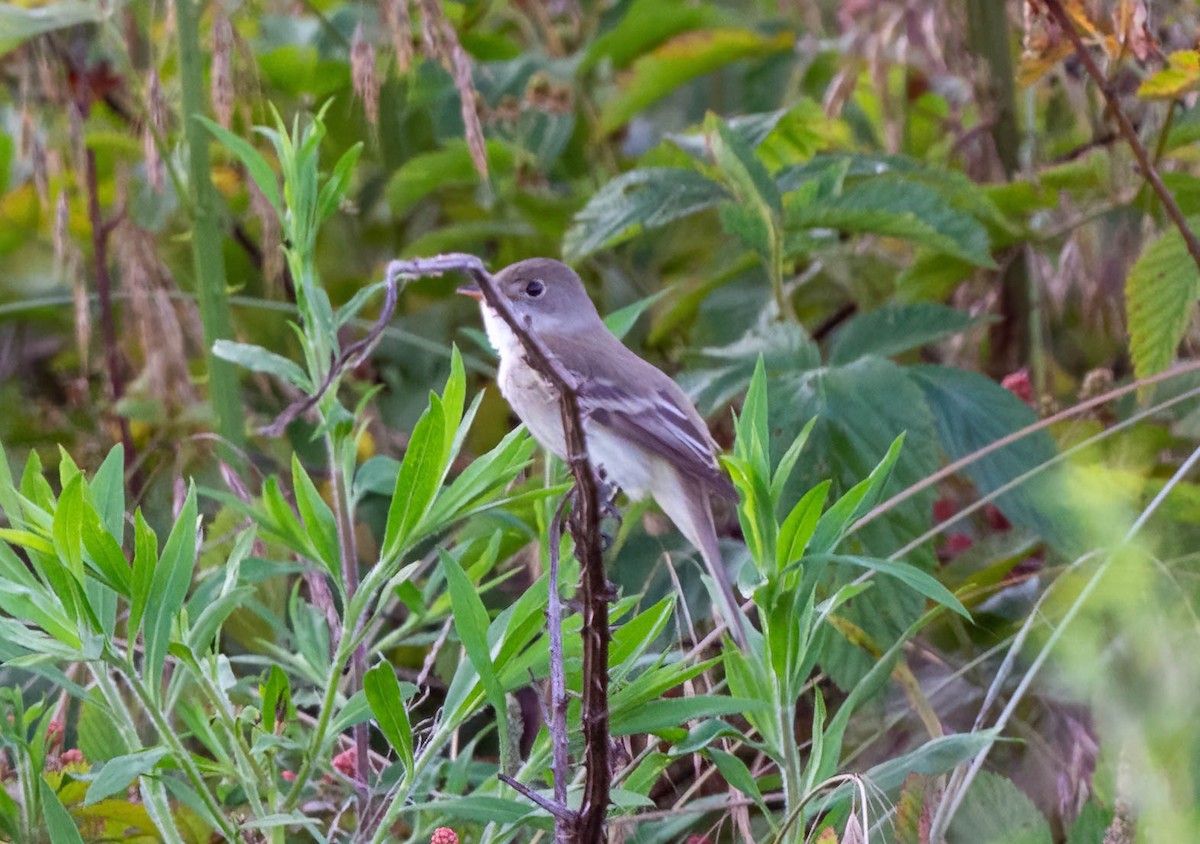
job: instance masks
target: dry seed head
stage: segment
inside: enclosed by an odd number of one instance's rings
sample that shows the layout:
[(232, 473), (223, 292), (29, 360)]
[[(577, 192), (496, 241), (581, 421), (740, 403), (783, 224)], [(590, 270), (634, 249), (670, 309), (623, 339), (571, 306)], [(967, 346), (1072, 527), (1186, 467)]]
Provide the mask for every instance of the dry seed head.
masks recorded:
[(361, 20), (355, 30), (350, 51), (353, 91), (362, 100), (369, 124), (374, 128), (378, 123), (378, 117), (380, 86), (376, 70), (376, 57), (374, 44), (365, 37)]
[(281, 227), (277, 212), (252, 178), (247, 181), (251, 209), (260, 220), (261, 228), (260, 244), (262, 259), (262, 269), (264, 281), (268, 288), (283, 289), (284, 257)]
[(83, 116), (79, 104), (68, 105), (68, 137), (71, 156), (71, 166), (76, 178), (81, 193), (86, 194), (87, 190), (86, 176), (87, 170), (87, 153), (83, 122)]
[(398, 74), (405, 74), (411, 69), (413, 58), (412, 29), (411, 14), (407, 0), (383, 0), (381, 7), (382, 22), (392, 41), (396, 57)]
[(91, 329), (91, 314), (90, 301), (83, 273), (80, 271), (81, 260), (76, 250), (71, 250), (66, 257), (66, 271), (71, 282), (74, 314), (74, 326), (81, 373), (86, 374), (88, 370)]
[(211, 93), (213, 109), (219, 123), (226, 128), (231, 128), (235, 97), (232, 69), (232, 58), (234, 35), (230, 20), (223, 10), (218, 10), (214, 17), (212, 32), (212, 42), (213, 54), (211, 70)]
[(421, 22), (421, 32), (425, 55), (429, 58), (435, 59), (449, 71), (451, 67), (450, 52), (447, 39), (447, 30), (449, 30), (450, 38), (453, 39), (453, 32), (445, 20), (440, 6), (437, 0), (420, 0)]
[(31, 163), (34, 186), (40, 202), (44, 205), (49, 205), (49, 167), (47, 150), (39, 137), (35, 135), (29, 151), (29, 158)]
[(152, 233), (124, 220), (113, 237), (115, 258), (120, 272), (122, 285), (129, 296), (128, 310), (142, 350), (143, 370), (139, 377), (148, 392), (169, 407), (184, 406), (194, 399), (186, 349), (186, 338), (195, 334), (188, 330), (187, 309), (195, 307), (193, 303), (185, 302), (178, 306), (184, 310), (183, 321), (168, 293), (175, 287), (167, 269), (159, 259)]

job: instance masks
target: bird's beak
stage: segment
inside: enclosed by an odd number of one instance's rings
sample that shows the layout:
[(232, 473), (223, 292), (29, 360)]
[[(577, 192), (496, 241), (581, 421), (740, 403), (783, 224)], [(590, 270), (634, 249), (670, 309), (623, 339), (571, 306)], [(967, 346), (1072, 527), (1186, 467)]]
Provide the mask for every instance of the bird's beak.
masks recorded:
[(457, 287), (457, 294), (472, 298), (478, 301), (482, 301), (482, 291), (477, 285), (473, 284)]

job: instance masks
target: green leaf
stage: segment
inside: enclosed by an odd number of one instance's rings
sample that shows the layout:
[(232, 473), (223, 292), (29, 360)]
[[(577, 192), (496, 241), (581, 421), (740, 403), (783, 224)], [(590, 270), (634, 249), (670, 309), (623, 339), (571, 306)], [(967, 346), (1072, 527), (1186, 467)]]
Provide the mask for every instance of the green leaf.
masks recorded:
[(674, 596), (670, 595), (620, 626), (613, 634), (609, 652), (609, 666), (614, 678), (619, 678), (631, 671), (638, 659), (665, 628), (673, 612), (675, 604)]
[(81, 537), (85, 505), (83, 499), (84, 480), (81, 474), (76, 474), (65, 486), (53, 515), (54, 550), (76, 580), (82, 583), (83, 579), (82, 542)]
[(1004, 776), (981, 770), (976, 776), (947, 831), (947, 843), (952, 844), (1049, 844), (1054, 840), (1046, 818), (1026, 795)]
[[(980, 374), (948, 367), (921, 365), (906, 369), (911, 379), (922, 390), (934, 418), (941, 446), (951, 460), (960, 459), (1038, 421), (1035, 413), (1008, 390)], [(1071, 506), (1072, 495), (1067, 491), (1067, 475), (1054, 467), (1029, 478), (994, 501), (1011, 523), (1034, 532), (1065, 553), (1082, 552), (1085, 531), (1080, 516)], [(1049, 431), (1039, 431), (1022, 437), (966, 466), (962, 471), (982, 494), (989, 494), (1056, 456), (1058, 449)]]
[[(1174, 359), (1177, 348), (1192, 320), (1196, 302), (1200, 295), (1200, 271), (1190, 255), (1180, 231), (1173, 228), (1146, 247), (1130, 270), (1125, 292), (1130, 348), (1136, 377), (1143, 378), (1166, 369)], [(1193, 232), (1200, 230), (1200, 217), (1188, 218), (1188, 224)]]
[(104, 763), (89, 786), (83, 801), (83, 806), (90, 806), (114, 794), (125, 791), (138, 777), (152, 772), (169, 751), (162, 747), (158, 747), (114, 758)]
[(329, 177), (320, 190), (317, 202), (317, 216), (316, 220), (318, 225), (326, 221), (338, 208), (348, 189), (353, 170), (363, 149), (363, 142), (358, 142), (346, 150), (335, 165)]
[(412, 773), (414, 764), (412, 730), (396, 675), (390, 663), (385, 661), (366, 672), (363, 683), (365, 694), (373, 714), (381, 730), (399, 756), (407, 772)]
[(978, 266), (994, 268), (987, 231), (975, 217), (954, 207), (933, 188), (904, 176), (885, 175), (860, 181), (848, 186), (841, 195), (812, 202), (788, 202), (786, 221), (789, 230), (827, 228), (853, 233), (882, 235), (911, 241), (915, 244), (966, 260)]
[(709, 747), (706, 752), (711, 759), (721, 775), (729, 784), (753, 800), (764, 813), (768, 811), (757, 783), (746, 764), (739, 757), (714, 747)]
[(641, 315), (666, 295), (668, 291), (664, 289), (611, 313), (604, 318), (604, 322), (611, 333), (619, 339), (623, 339), (634, 326)]
[(845, 364), (865, 355), (888, 357), (935, 342), (964, 330), (976, 322), (976, 318), (964, 312), (936, 303), (917, 303), (913, 304), (889, 304), (858, 316), (849, 322), (837, 333), (828, 357), (831, 364)]
[(716, 205), (729, 196), (720, 184), (691, 169), (657, 167), (632, 170), (607, 182), (576, 215), (563, 240), (563, 259), (573, 262), (628, 238), (639, 231), (658, 227)]
[(615, 736), (646, 734), (679, 727), (687, 721), (757, 711), (766, 707), (765, 701), (743, 699), (714, 695), (697, 695), (688, 697), (651, 700), (637, 706), (612, 712), (611, 733)]
[(93, 512), (87, 512), (83, 520), (81, 536), (86, 561), (101, 581), (127, 599), (132, 599), (132, 578), (130, 565), (117, 541), (101, 523), (100, 517)]
[(1200, 89), (1200, 52), (1193, 50), (1172, 52), (1168, 57), (1168, 66), (1143, 80), (1138, 90), (1138, 96), (1142, 98), (1174, 100), (1186, 94)]
[[(422, 199), (436, 191), (477, 185), (479, 178), (466, 143), (457, 139), (448, 142), (443, 149), (422, 153), (408, 158), (389, 178), (385, 193), (393, 216), (399, 218), (406, 214)], [(508, 146), (499, 141), (489, 140), (486, 146), (489, 171), (493, 177), (510, 172), (513, 167), (513, 156)]]
[(295, 709), (292, 699), (290, 685), (286, 673), (277, 665), (272, 665), (268, 673), (267, 680), (260, 687), (260, 696), (262, 703), (262, 716), (269, 731), (277, 734), (294, 714)]
[(993, 728), (967, 733), (951, 734), (933, 738), (914, 750), (904, 753), (872, 767), (863, 777), (884, 792), (889, 792), (899, 787), (909, 774), (939, 775), (972, 758), (999, 738), (999, 732)]
[(793, 508), (780, 527), (777, 548), (777, 567), (781, 569), (801, 559), (812, 537), (814, 531), (821, 516), (831, 483), (831, 480), (825, 480), (805, 493)]
[(42, 807), (41, 820), (52, 844), (83, 844), (83, 839), (73, 819), (63, 805), (55, 791), (41, 775), (38, 782)]
[[(709, 347), (701, 350), (694, 368), (679, 379), (702, 413), (710, 414), (744, 391), (751, 379), (759, 358), (763, 359), (768, 381), (773, 382), (781, 375), (794, 375), (820, 366), (820, 355), (817, 346), (801, 326), (791, 323), (773, 322), (754, 329), (733, 343), (722, 347)], [(788, 406), (782, 402), (772, 404), (777, 413)], [(803, 427), (798, 423), (792, 431)]]
[(188, 494), (179, 517), (168, 536), (150, 584), (150, 594), (154, 597), (146, 606), (144, 635), (145, 657), (143, 667), (147, 686), (153, 695), (158, 693), (173, 624), (184, 603), (191, 582), (195, 564), (198, 521), (194, 484), (189, 486)]
[(683, 0), (633, 0), (617, 23), (589, 44), (579, 69), (580, 73), (586, 72), (603, 58), (608, 58), (616, 69), (625, 68), (639, 56), (661, 44), (672, 36), (684, 32), (734, 22), (734, 17), (723, 10), (708, 4), (697, 5)]
[(887, 453), (867, 478), (857, 484), (844, 494), (819, 520), (809, 544), (812, 554), (823, 554), (835, 548), (845, 533), (857, 518), (865, 514), (880, 498), (900, 453), (905, 437), (902, 433), (893, 442)]
[(92, 500), (106, 530), (120, 543), (124, 530), (124, 450), (122, 445), (118, 443), (111, 449), (92, 479), (90, 486)]
[(436, 395), (431, 394), (429, 406), (415, 425), (397, 480), (389, 508), (381, 559), (392, 559), (401, 552), (432, 503), (441, 480), (443, 469), (441, 463), (444, 453), (445, 424), (442, 403)]
[(333, 512), (326, 503), (297, 456), (294, 452), (292, 458), (292, 478), (297, 508), (303, 521), (306, 535), (316, 548), (320, 559), (331, 573), (339, 573), (339, 547), (336, 522)]
[(711, 112), (706, 116), (704, 127), (713, 158), (727, 184), (732, 188), (736, 200), (744, 206), (751, 205), (759, 216), (769, 218), (782, 212), (782, 201), (778, 188), (763, 164), (755, 155), (753, 147), (718, 116)]
[(259, 346), (218, 339), (213, 345), (213, 352), (217, 357), (242, 366), (253, 371), (275, 376), (283, 379), (306, 392), (312, 389), (311, 381), (298, 364), (290, 360)]
[(620, 94), (603, 105), (600, 116), (600, 130), (606, 134), (615, 131), (641, 110), (670, 93), (685, 82), (739, 60), (768, 56), (793, 49), (796, 37), (788, 31), (766, 36), (747, 29), (721, 28), (687, 32), (677, 35), (635, 60), (631, 71), (622, 81)]
[(55, 2), (37, 6), (26, 7), (19, 4), (0, 4), (0, 56), (6, 55), (23, 42), (43, 34), (86, 24), (102, 23), (113, 18), (118, 13), (124, 2), (105, 5), (77, 0), (57, 0)]
[(950, 609), (969, 620), (971, 616), (956, 596), (929, 574), (908, 564), (853, 555), (819, 554), (810, 556), (810, 559), (852, 565), (892, 576), (936, 603)]
[(446, 579), (451, 602), (454, 627), (472, 665), (479, 676), (489, 702), (495, 711), (502, 742), (506, 741), (507, 729), (507, 716), (504, 690), (494, 668), (487, 639), (487, 632), (489, 624), (488, 614), (476, 587), (457, 560), (442, 549), (437, 549)]
[(205, 126), (214, 136), (219, 141), (237, 156), (264, 195), (281, 218), (284, 214), (280, 198), (279, 185), (279, 178), (266, 159), (252, 144), (204, 116), (198, 114), (193, 117)]
[(132, 639), (140, 628), (148, 604), (151, 587), (159, 559), (158, 554), (157, 537), (144, 518), (139, 507), (135, 514), (135, 551), (133, 565), (131, 588), (132, 593), (129, 625), (130, 636)]

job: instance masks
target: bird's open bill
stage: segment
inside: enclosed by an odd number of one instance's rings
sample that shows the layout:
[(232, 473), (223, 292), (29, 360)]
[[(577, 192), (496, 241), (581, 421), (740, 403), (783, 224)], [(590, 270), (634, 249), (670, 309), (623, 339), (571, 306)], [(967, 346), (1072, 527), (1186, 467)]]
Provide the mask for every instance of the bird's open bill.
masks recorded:
[(478, 300), (482, 300), (482, 292), (480, 288), (474, 284), (459, 286), (456, 290), (457, 294), (469, 297)]

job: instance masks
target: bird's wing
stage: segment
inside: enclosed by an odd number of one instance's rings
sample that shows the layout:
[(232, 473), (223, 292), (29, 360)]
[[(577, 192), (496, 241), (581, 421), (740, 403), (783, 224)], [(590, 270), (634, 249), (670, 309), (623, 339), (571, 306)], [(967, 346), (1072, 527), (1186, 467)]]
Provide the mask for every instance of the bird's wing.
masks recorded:
[(713, 491), (730, 498), (736, 498), (734, 487), (716, 459), (717, 447), (704, 422), (678, 385), (658, 369), (639, 357), (610, 335), (603, 354), (596, 354), (594, 349), (585, 351), (576, 343), (564, 342), (563, 338), (551, 335), (542, 337), (553, 354), (579, 378), (579, 398), (581, 409), (595, 423), (606, 427), (649, 453), (661, 456), (686, 476), (701, 481)]

